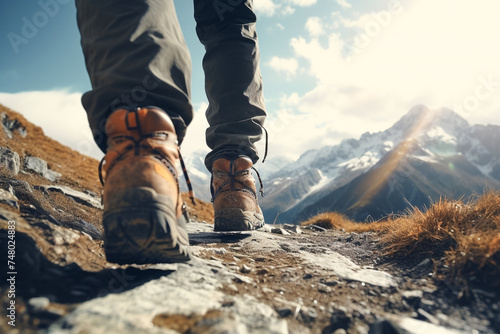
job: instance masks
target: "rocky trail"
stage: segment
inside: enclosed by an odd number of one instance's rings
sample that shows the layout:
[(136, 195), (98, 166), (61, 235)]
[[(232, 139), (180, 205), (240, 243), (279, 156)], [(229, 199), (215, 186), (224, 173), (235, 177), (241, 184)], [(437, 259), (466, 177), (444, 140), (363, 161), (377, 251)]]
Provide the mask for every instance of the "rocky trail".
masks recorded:
[[(0, 245), (2, 272), (0, 301), (3, 310), (0, 333), (289, 333), (495, 333), (500, 331), (500, 302), (496, 293), (473, 285), (467, 297), (445, 279), (436, 277), (432, 259), (424, 257), (395, 260), (384, 256), (379, 238), (376, 233), (350, 233), (340, 230), (326, 230), (318, 226), (268, 225), (261, 230), (241, 233), (214, 233), (211, 224), (210, 205), (199, 201), (198, 207), (188, 207), (192, 218), (188, 228), (194, 257), (188, 263), (120, 266), (106, 261), (102, 246), (101, 210), (96, 177), (87, 175), (97, 163), (45, 138), (32, 127), (10, 111), (2, 119), (2, 124), (11, 137), (4, 137), (0, 150)], [(56, 153), (30, 150), (31, 141), (49, 143)], [(8, 240), (15, 239), (14, 267), (7, 268)], [(15, 321), (8, 317), (11, 301), (15, 302)]]

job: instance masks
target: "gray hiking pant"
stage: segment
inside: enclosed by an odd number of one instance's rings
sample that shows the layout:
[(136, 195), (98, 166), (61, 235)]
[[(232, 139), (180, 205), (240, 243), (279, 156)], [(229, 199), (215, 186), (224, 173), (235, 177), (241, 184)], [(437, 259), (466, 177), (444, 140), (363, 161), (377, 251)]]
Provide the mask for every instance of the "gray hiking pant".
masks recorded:
[[(78, 25), (81, 35), (81, 43), (93, 90), (83, 94), (82, 103), (86, 110), (95, 141), (102, 150), (106, 150), (105, 122), (112, 111), (118, 108), (134, 109), (138, 107), (156, 106), (165, 110), (173, 120), (180, 143), (193, 116), (193, 110), (190, 100), (191, 60), (175, 11), (173, 0), (76, 0)], [(252, 9), (254, 0), (194, 0), (194, 14), (197, 25), (196, 32), (206, 51), (203, 61), (205, 76), (205, 86), (209, 104), (206, 114), (209, 126), (206, 132), (207, 145), (213, 150), (206, 157), (205, 164), (210, 171), (213, 161), (220, 157), (232, 158), (244, 155), (250, 157), (255, 164), (259, 157), (254, 143), (261, 139), (264, 121), (266, 114), (264, 104), (259, 63), (260, 58), (255, 27), (256, 18)]]

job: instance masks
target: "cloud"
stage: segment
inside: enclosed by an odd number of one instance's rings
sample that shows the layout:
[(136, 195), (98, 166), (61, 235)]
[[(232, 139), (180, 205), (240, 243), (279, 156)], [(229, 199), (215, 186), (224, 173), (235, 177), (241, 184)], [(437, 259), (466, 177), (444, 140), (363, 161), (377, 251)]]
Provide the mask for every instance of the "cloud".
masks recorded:
[(52, 91), (35, 91), (15, 93), (0, 93), (0, 103), (11, 109), (20, 113), (29, 121), (41, 127), (46, 135), (82, 153), (98, 159), (102, 158), (103, 154), (94, 142), (89, 127), (86, 115), (80, 101), (82, 93), (71, 93), (65, 90), (54, 90)]
[(298, 63), (296, 59), (294, 58), (283, 58), (275, 56), (270, 59), (267, 65), (274, 69), (277, 72), (285, 74), (287, 78), (290, 78), (296, 74), (298, 69)]
[(353, 6), (350, 4), (345, 0), (336, 0), (339, 5), (344, 8), (350, 8)]
[(209, 126), (205, 114), (208, 106), (207, 102), (194, 103), (194, 110), (195, 114), (192, 122), (189, 126), (186, 135), (182, 144), (181, 151), (184, 156), (188, 156), (196, 151), (203, 150), (209, 151), (206, 141), (205, 136), (206, 130)]
[(306, 7), (310, 6), (314, 4), (316, 4), (317, 0), (289, 0), (289, 3), (293, 5), (296, 5), (302, 7)]
[(317, 3), (317, 0), (259, 0), (254, 2), (254, 8), (257, 14), (271, 17), (277, 14), (284, 16), (290, 15), (295, 13), (296, 7), (308, 7), (313, 5)]
[(290, 147), (294, 147), (293, 155), (308, 149), (338, 143), (342, 138), (357, 137), (367, 130), (373, 132), (387, 129), (415, 104), (424, 104), (431, 108), (448, 107), (457, 111), (471, 123), (489, 123), (500, 124), (498, 109), (500, 102), (500, 50), (495, 43), (500, 26), (496, 15), (500, 10), (500, 3), (491, 1), (475, 2), (443, 0), (439, 2), (427, 1), (416, 2), (405, 8), (392, 5), (370, 13), (364, 13), (346, 18), (336, 16), (343, 20), (343, 28), (337, 29), (335, 25), (321, 26), (328, 40), (319, 42), (312, 24), (306, 25), (309, 37), (297, 36), (289, 40), (296, 59), (307, 63), (307, 74), (315, 80), (315, 86), (303, 94), (292, 93), (282, 96), (278, 112), (269, 118), (268, 123), (271, 138), (271, 152), (290, 152)]
[(323, 34), (324, 34), (324, 30), (323, 25), (321, 18), (317, 17), (309, 17), (305, 25), (305, 29), (308, 31), (310, 36), (313, 37), (317, 37)]
[(254, 8), (256, 12), (260, 15), (273, 16), (276, 12), (279, 7), (279, 5), (274, 2), (272, 1), (274, 0), (259, 0), (254, 2)]

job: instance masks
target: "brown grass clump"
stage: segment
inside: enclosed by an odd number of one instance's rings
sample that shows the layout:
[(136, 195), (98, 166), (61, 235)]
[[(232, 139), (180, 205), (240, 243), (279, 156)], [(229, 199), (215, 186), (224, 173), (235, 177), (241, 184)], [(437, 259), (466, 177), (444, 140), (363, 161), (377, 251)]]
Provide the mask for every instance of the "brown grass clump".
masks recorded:
[(300, 224), (303, 226), (314, 225), (322, 227), (326, 229), (330, 229), (343, 230), (347, 232), (354, 232), (358, 233), (372, 231), (379, 231), (387, 226), (388, 226), (387, 222), (374, 222), (369, 224), (363, 223), (357, 223), (349, 219), (345, 216), (339, 213), (333, 212), (326, 212), (313, 217), (306, 221)]
[(307, 225), (314, 224), (325, 228), (342, 229), (348, 232), (360, 232), (371, 231), (380, 233), (385, 254), (394, 258), (430, 256), (437, 265), (437, 269), (442, 275), (452, 279), (457, 283), (465, 283), (468, 277), (474, 276), (482, 282), (491, 286), (500, 286), (500, 192), (488, 192), (479, 197), (473, 198), (465, 202), (460, 200), (456, 201), (442, 199), (431, 205), (429, 209), (424, 212), (414, 206), (405, 216), (391, 217), (385, 221), (366, 224), (356, 223), (337, 213), (324, 213), (310, 219), (301, 225)]
[(394, 219), (391, 223), (392, 228), (384, 230), (382, 239), (387, 254), (395, 256), (403, 256), (424, 254), (439, 260), (450, 269), (444, 274), (451, 274), (450, 277), (462, 282), (468, 276), (476, 276), (486, 283), (495, 286), (500, 285), (500, 193), (489, 192), (476, 199), (467, 202), (457, 201), (441, 200), (431, 206), (425, 213), (414, 207), (412, 212), (406, 216)]

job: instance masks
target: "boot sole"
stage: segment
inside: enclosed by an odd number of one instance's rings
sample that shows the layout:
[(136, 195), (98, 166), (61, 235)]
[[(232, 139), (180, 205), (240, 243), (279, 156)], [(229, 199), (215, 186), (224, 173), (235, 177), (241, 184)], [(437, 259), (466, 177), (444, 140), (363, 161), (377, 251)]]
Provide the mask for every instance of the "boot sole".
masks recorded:
[(187, 232), (185, 228), (186, 219), (182, 216), (179, 222), (176, 216), (175, 205), (169, 197), (157, 194), (153, 189), (145, 187), (139, 187), (115, 191), (111, 196), (103, 216), (104, 236), (104, 247), (107, 260), (114, 263), (123, 264), (133, 264), (174, 263), (190, 261), (189, 241)]
[(255, 212), (249, 211), (244, 211), (240, 209), (230, 208), (217, 210), (215, 214), (214, 223), (214, 231), (247, 231), (254, 230), (261, 227), (265, 224), (263, 215)]

